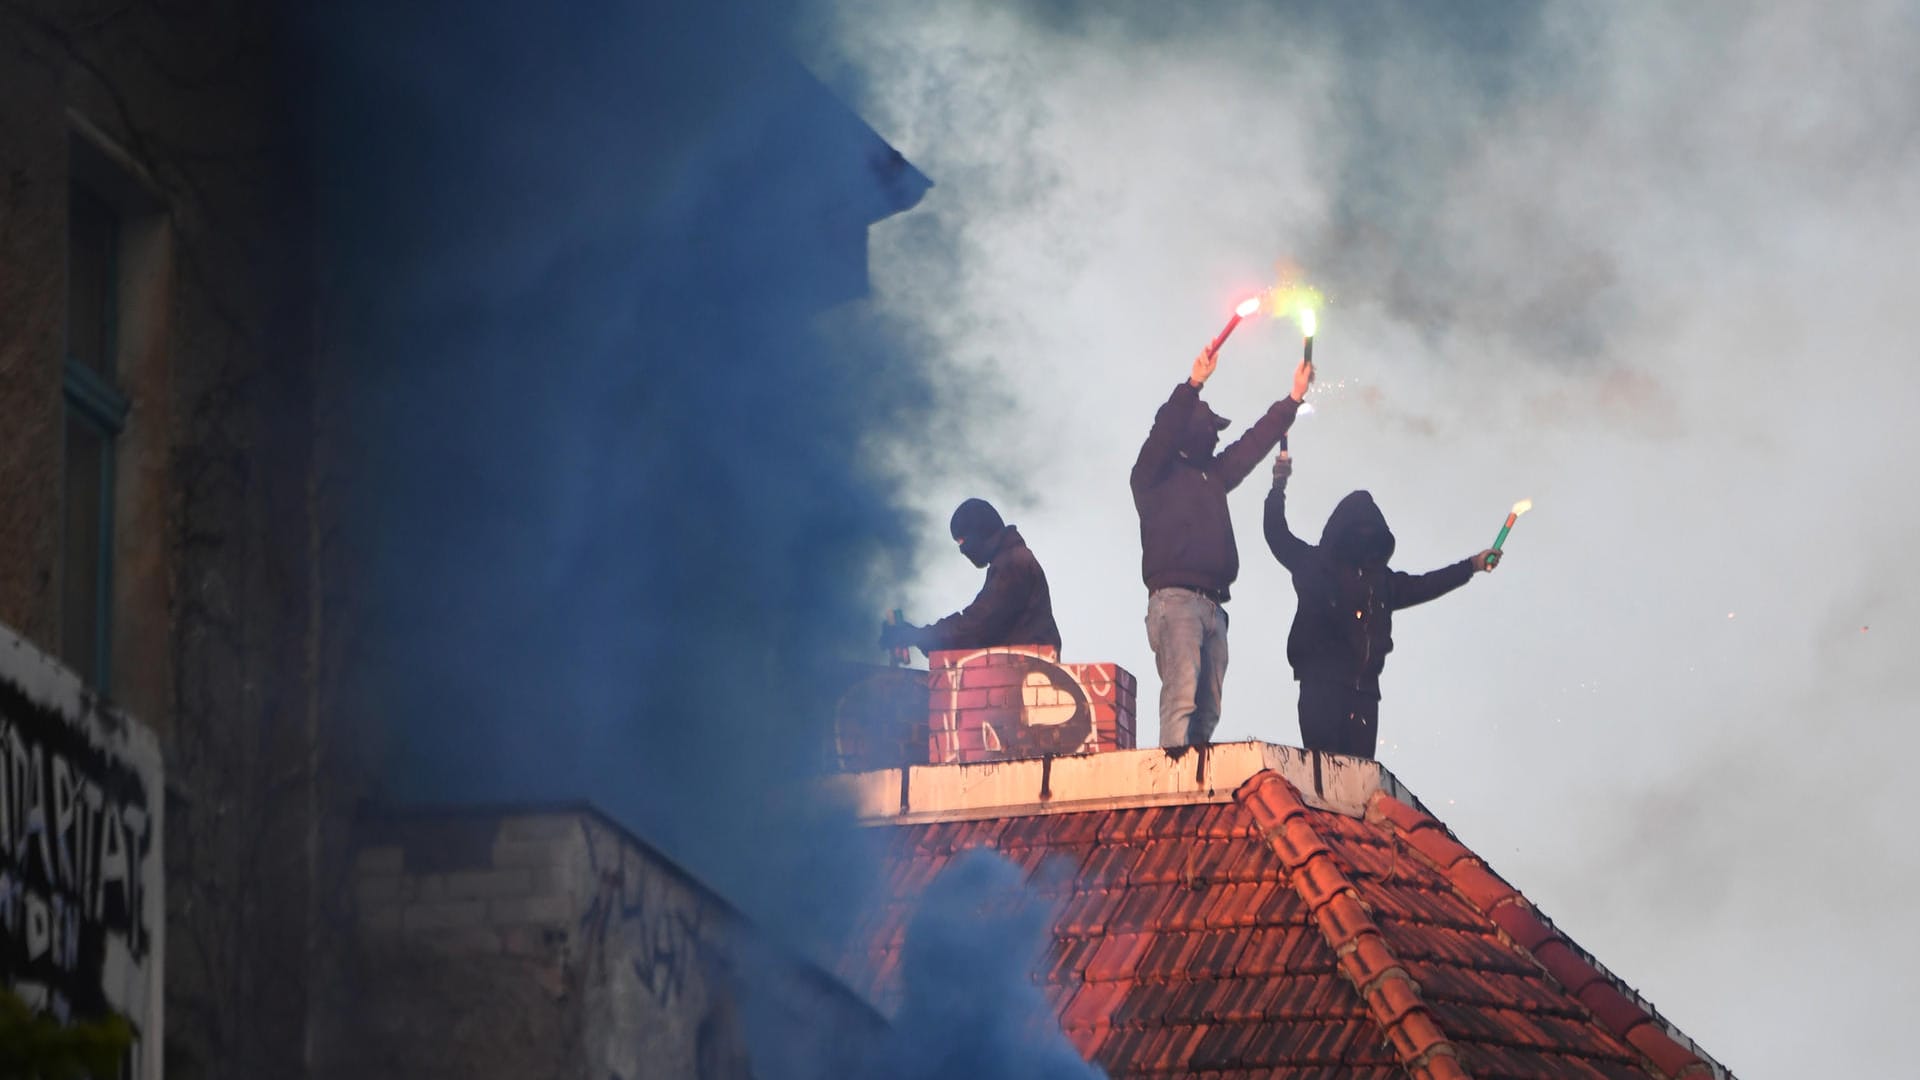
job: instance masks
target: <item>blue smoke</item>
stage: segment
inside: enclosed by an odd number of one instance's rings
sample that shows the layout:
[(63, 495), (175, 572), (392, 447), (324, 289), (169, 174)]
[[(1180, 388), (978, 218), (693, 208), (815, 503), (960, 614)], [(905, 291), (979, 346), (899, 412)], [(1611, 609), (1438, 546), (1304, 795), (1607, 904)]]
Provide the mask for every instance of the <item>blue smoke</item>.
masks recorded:
[(902, 955), (904, 1001), (892, 1031), (858, 1075), (873, 1080), (968, 1080), (985, 1076), (1001, 1080), (1084, 1080), (1105, 1074), (1085, 1062), (1062, 1035), (1051, 1007), (1028, 977), (1046, 940), (1050, 912), (1027, 892), (1020, 870), (993, 851), (976, 849), (958, 854), (930, 885), (909, 928)]
[(529, 2), (346, 4), (319, 15), (319, 189), (329, 317), (324, 334), (342, 396), (349, 559), (355, 592), (348, 705), (384, 738), (383, 794), (397, 801), (588, 799), (662, 847), (774, 931), (806, 944), (829, 943), (844, 929), (871, 866), (859, 840), (805, 795), (805, 779), (827, 766), (835, 667), (848, 657), (877, 657), (876, 570), (899, 562), (917, 525), (900, 506), (899, 446), (926, 424), (934, 394), (924, 364), (886, 328), (845, 315), (831, 338), (816, 327), (819, 312), (865, 291), (864, 226), (916, 201), (926, 182), (781, 49), (779, 14), (737, 5), (570, 4), (564, 14)]

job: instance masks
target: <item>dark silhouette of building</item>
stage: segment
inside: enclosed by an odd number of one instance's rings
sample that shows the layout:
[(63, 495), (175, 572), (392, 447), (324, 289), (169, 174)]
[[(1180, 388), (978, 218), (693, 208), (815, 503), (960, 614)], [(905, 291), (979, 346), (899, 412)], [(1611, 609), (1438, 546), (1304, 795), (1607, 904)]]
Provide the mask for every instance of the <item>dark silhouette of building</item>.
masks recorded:
[[(0, 1), (0, 630), (16, 656), (0, 669), (0, 723), (98, 741), (150, 730), (166, 769), (144, 794), (162, 806), (164, 912), (149, 961), (164, 975), (165, 1034), (142, 1029), (135, 1073), (188, 1078), (336, 1075), (362, 1032), (349, 1008), (362, 926), (353, 887), (356, 805), (382, 781), (381, 747), (440, 754), (446, 682), (383, 678), (381, 644), (407, 637), (388, 602), (426, 606), (404, 577), (429, 581), (450, 562), (446, 534), (398, 526), (450, 510), (483, 519), (482, 477), (436, 469), (504, 431), (565, 434), (534, 392), (496, 396), (520, 408), (504, 429), (475, 413), (466, 429), (433, 421), (435, 380), (470, 391), (501, 373), (497, 360), (544, 320), (576, 330), (624, 320), (635, 370), (663, 376), (720, 372), (699, 341), (761, 351), (774, 318), (792, 327), (867, 290), (866, 227), (918, 201), (928, 181), (779, 47), (777, 31), (726, 5), (687, 5), (636, 37), (611, 7), (564, 20), (536, 5), (282, 5), (249, 0), (79, 5)], [(548, 338), (518, 355), (514, 387), (565, 386), (583, 412), (596, 406), (595, 377)], [(690, 1021), (708, 1069), (735, 1075), (737, 1018), (715, 997)], [(422, 347), (412, 315), (448, 313), (422, 296), (466, 307)], [(87, 954), (75, 986), (98, 983), (120, 960)], [(31, 974), (0, 950), (0, 983), (25, 986)], [(527, 757), (504, 725), (489, 732), (503, 758)], [(426, 1048), (446, 1041), (424, 1013), (411, 1033)], [(513, 582), (525, 563), (493, 566), (493, 581)], [(753, 318), (725, 318), (724, 290)], [(430, 498), (405, 486), (427, 475)]]

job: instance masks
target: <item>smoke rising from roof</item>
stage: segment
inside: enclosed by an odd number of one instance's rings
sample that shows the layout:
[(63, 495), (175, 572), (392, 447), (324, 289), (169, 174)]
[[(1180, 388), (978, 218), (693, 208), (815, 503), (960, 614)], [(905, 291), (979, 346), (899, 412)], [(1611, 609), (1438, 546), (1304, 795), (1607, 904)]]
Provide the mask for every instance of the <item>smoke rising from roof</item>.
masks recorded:
[[(866, 287), (862, 228), (918, 197), (914, 174), (782, 49), (783, 15), (764, 6), (591, 3), (560, 13), (538, 5), (495, 0), (478, 4), (335, 5), (316, 16), (329, 355), (341, 366), (349, 543), (356, 590), (348, 703), (384, 735), (384, 794), (401, 802), (588, 798), (676, 857), (780, 939), (821, 951), (848, 927), (878, 866), (866, 837), (808, 783), (829, 763), (836, 671), (848, 656), (878, 659), (879, 578), (900, 576), (921, 521), (900, 496), (907, 474), (938, 475), (929, 443), (960, 423), (932, 406), (971, 400), (964, 388), (945, 387), (909, 333), (843, 305)], [(761, 1075), (803, 1075), (806, 1062), (760, 1061)]]
[[(1899, 1073), (1902, 983), (1920, 953), (1901, 925), (1920, 861), (1890, 808), (1920, 747), (1920, 693), (1898, 659), (1920, 648), (1911, 560), (1920, 518), (1907, 463), (1920, 459), (1920, 432), (1906, 416), (1920, 391), (1920, 310), (1908, 297), (1920, 269), (1920, 11), (1905, 3), (1754, 9), (1578, 4), (1177, 5), (1041, 2), (905, 10), (873, 0), (839, 0), (815, 41), (820, 69), (942, 181), (907, 229), (876, 233), (878, 301), (927, 335), (943, 361), (1017, 389), (990, 444), (1031, 493), (999, 503), (1047, 568), (1063, 635), (1078, 652), (1150, 674), (1125, 473), (1154, 410), (1237, 297), (1290, 257), (1329, 293), (1315, 350), (1323, 383), (1349, 377), (1366, 392), (1317, 393), (1318, 413), (1294, 429), (1291, 499), (1311, 522), (1354, 486), (1374, 491), (1400, 539), (1399, 568), (1424, 571), (1485, 547), (1514, 498), (1535, 498), (1498, 573), (1397, 622), (1382, 719), (1382, 758), (1553, 917), (1745, 1077), (1829, 1072), (1838, 1046), (1855, 1072)], [(1292, 593), (1258, 540), (1258, 489), (1233, 495), (1243, 554), (1220, 738), (1295, 740), (1294, 689), (1281, 655)], [(1247, 418), (1280, 393), (1301, 346), (1290, 327), (1242, 326), (1206, 392), (1221, 414)], [(966, 568), (931, 558), (908, 607), (935, 608), (970, 586)], [(976, 486), (933, 482), (914, 491), (930, 512)], [(1857, 985), (1889, 992), (1806, 996), (1808, 985)], [(1836, 881), (1867, 900), (1833, 916)]]
[(1046, 944), (1051, 912), (1027, 890), (1021, 870), (994, 852), (977, 848), (955, 856), (929, 886), (910, 925), (901, 958), (904, 1000), (889, 1038), (863, 1064), (860, 1075), (877, 1080), (1091, 1080), (1105, 1075), (1085, 1062), (1062, 1035), (1050, 1004), (1031, 980), (1031, 972)]

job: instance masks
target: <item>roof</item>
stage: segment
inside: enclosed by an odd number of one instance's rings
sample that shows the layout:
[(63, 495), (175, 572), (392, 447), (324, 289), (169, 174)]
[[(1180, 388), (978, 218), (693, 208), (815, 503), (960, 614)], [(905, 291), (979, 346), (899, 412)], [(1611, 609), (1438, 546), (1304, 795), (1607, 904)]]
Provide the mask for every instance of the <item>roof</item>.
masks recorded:
[(1302, 1078), (1727, 1077), (1728, 1072), (1557, 929), (1376, 763), (1257, 743), (1226, 744), (1176, 761), (1160, 749), (1038, 761), (888, 770), (844, 780), (869, 823), (889, 831), (887, 899), (868, 920), (839, 973), (890, 1015), (900, 1004), (899, 954), (921, 889), (959, 852), (987, 846), (1027, 871), (1030, 891), (1050, 912), (1050, 935), (1032, 973), (1076, 1049), (1111, 1075)]

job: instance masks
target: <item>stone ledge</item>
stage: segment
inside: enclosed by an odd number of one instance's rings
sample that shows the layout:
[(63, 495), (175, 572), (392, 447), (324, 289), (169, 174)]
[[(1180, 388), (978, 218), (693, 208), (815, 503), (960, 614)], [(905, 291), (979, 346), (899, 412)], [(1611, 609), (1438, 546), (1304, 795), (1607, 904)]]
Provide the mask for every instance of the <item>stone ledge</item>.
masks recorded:
[(1296, 787), (1311, 806), (1357, 818), (1364, 817), (1369, 797), (1380, 791), (1418, 808), (1420, 801), (1377, 761), (1251, 741), (1211, 745), (1175, 758), (1163, 749), (1121, 750), (1054, 758), (908, 767), (904, 784), (900, 768), (829, 777), (826, 787), (842, 796), (861, 820), (874, 824), (1107, 809), (1118, 807), (1228, 801), (1239, 785), (1262, 770), (1276, 771)]

